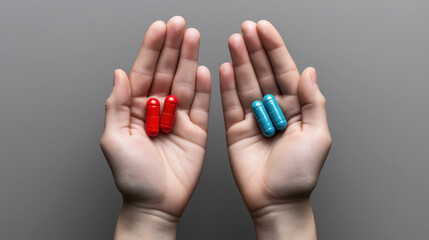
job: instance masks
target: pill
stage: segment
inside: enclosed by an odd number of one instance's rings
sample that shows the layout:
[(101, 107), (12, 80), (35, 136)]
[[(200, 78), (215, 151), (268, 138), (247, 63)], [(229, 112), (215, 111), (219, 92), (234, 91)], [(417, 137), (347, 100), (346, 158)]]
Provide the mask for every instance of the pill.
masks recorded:
[(277, 130), (283, 130), (287, 127), (287, 122), (285, 117), (274, 96), (270, 94), (268, 94), (264, 96), (263, 101), (264, 105), (273, 124)]
[(260, 101), (254, 101), (252, 105), (252, 109), (253, 111), (259, 126), (264, 136), (269, 137), (273, 136), (275, 133), (275, 129), (265, 108), (262, 102)]
[(146, 132), (148, 136), (153, 137), (157, 136), (159, 133), (159, 119), (160, 105), (159, 101), (155, 98), (151, 98), (147, 101), (146, 110), (146, 123), (145, 121), (146, 127)]
[(164, 102), (163, 110), (161, 114), (160, 127), (161, 131), (164, 133), (169, 133), (173, 128), (175, 117), (175, 113), (178, 102), (177, 98), (172, 95), (168, 95), (170, 96), (167, 96)]

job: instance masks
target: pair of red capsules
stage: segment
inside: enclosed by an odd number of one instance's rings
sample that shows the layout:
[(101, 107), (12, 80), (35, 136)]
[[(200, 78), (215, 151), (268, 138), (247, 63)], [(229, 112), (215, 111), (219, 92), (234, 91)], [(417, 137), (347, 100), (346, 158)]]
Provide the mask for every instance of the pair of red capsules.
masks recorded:
[(174, 123), (175, 117), (175, 113), (178, 102), (177, 98), (172, 95), (168, 95), (165, 99), (162, 113), (160, 119), (160, 102), (156, 98), (152, 98), (148, 99), (146, 107), (146, 132), (148, 136), (153, 137), (158, 136), (160, 129), (164, 133), (168, 133), (172, 131)]

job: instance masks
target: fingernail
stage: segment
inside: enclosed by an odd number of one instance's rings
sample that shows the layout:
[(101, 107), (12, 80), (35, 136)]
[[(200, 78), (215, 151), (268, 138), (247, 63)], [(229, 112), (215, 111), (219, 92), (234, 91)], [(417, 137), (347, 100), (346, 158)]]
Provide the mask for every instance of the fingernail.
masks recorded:
[(317, 85), (317, 74), (315, 69), (312, 69), (310, 72), (310, 79), (312, 80), (313, 84)]
[(113, 86), (115, 86), (117, 82), (118, 77), (117, 70), (114, 71), (113, 82)]

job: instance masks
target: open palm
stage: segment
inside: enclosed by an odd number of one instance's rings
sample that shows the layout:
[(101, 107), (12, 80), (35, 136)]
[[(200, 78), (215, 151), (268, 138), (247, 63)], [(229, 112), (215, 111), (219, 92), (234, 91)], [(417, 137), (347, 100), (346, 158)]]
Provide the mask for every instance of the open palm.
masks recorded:
[[(234, 176), (247, 207), (252, 214), (262, 209), (308, 198), (316, 183), (322, 166), (330, 147), (331, 140), (327, 124), (325, 108), (325, 100), (316, 83), (316, 74), (314, 68), (308, 68), (300, 75), (280, 35), (268, 21), (261, 21), (257, 23), (247, 21), (242, 24), (243, 35), (235, 34), (230, 37), (229, 42), (232, 63), (224, 63), (220, 69), (220, 86), (221, 90), (229, 156)], [(288, 121), (288, 126), (286, 130), (277, 132), (275, 136), (268, 138), (263, 136), (252, 113), (251, 105), (253, 101), (262, 99), (265, 94), (273, 94), (278, 102)]]
[[(113, 173), (117, 187), (122, 194), (125, 202), (147, 209), (156, 210), (177, 217), (181, 215), (196, 185), (202, 169), (207, 137), (208, 115), (210, 100), (211, 84), (210, 73), (206, 67), (198, 66), (198, 55), (200, 35), (196, 29), (185, 29), (185, 20), (180, 17), (172, 17), (166, 25), (161, 21), (154, 22), (148, 29), (129, 77), (121, 70), (115, 70), (115, 84), (111, 95), (106, 104), (106, 117), (105, 128), (101, 141), (101, 145)], [(162, 110), (164, 98), (170, 94), (175, 95), (179, 101), (173, 130), (168, 134), (161, 134), (153, 138), (149, 137), (145, 131), (145, 113), (146, 103), (149, 98), (155, 97), (160, 101)]]

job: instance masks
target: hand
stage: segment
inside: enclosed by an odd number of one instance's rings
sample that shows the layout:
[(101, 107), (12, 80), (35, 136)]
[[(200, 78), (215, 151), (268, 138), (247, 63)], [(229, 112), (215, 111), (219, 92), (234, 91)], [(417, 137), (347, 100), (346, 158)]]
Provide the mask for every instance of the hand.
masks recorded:
[[(154, 22), (149, 28), (145, 36), (140, 50), (128, 78), (123, 70), (116, 70), (114, 74), (114, 86), (111, 94), (106, 103), (105, 129), (101, 141), (101, 147), (111, 168), (117, 187), (123, 197), (123, 207), (117, 225), (116, 237), (132, 238), (137, 236), (155, 239), (164, 239), (160, 236), (149, 235), (161, 232), (170, 234), (166, 238), (174, 237), (178, 221), (197, 184), (202, 168), (206, 145), (211, 88), (210, 73), (206, 67), (198, 66), (198, 57), (200, 36), (198, 31), (192, 28), (185, 30), (185, 20), (181, 17), (172, 17), (166, 25), (161, 21)], [(171, 93), (179, 99), (174, 127), (169, 134), (160, 133), (156, 138), (148, 137), (145, 131), (145, 113), (146, 101), (154, 96), (160, 101), (162, 110), (164, 98)]]
[[(229, 156), (233, 174), (245, 203), (253, 218), (258, 239), (271, 239), (294, 236), (301, 239), (315, 238), (314, 223), (309, 197), (316, 185), (318, 177), (331, 145), (331, 139), (328, 127), (325, 108), (326, 102), (317, 85), (315, 68), (308, 68), (300, 75), (280, 35), (268, 21), (253, 22), (247, 21), (242, 24), (243, 35), (233, 33), (228, 42), (233, 63), (224, 63), (220, 69), (220, 85)], [(253, 101), (262, 99), (265, 94), (273, 94), (281, 107), (288, 122), (286, 131), (278, 131), (271, 139), (263, 136), (250, 107)]]

